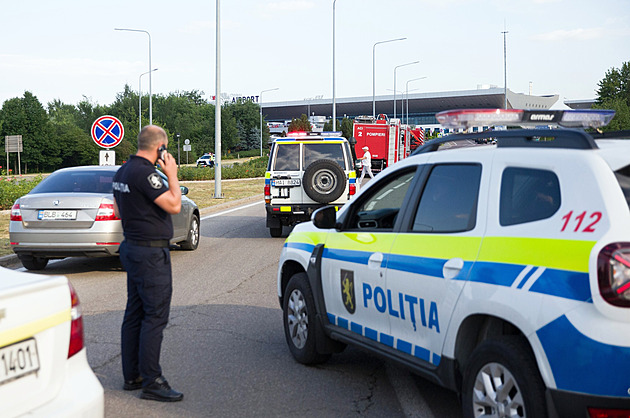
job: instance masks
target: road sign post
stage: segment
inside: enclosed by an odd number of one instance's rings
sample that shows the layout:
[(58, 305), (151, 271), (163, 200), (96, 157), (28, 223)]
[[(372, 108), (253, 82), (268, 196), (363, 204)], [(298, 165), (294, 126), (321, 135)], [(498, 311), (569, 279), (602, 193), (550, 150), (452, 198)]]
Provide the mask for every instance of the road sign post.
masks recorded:
[(23, 152), (22, 135), (11, 135), (9, 136), (5, 136), (5, 150), (7, 154), (7, 175), (9, 170), (9, 153), (16, 152), (17, 154), (17, 166), (18, 166), (16, 171), (21, 175), (21, 168), (20, 153)]

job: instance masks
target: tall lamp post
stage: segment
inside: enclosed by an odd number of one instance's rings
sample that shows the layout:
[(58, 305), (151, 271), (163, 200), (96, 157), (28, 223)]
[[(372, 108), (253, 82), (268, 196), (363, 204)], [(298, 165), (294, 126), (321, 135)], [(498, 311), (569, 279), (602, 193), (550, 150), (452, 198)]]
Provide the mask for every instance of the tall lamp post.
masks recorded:
[(336, 127), (336, 100), (335, 77), (335, 10), (336, 0), (333, 0), (333, 40), (332, 51), (333, 55), (332, 62), (333, 60), (332, 79), (333, 79), (332, 86), (332, 92), (333, 100), (332, 109), (333, 131), (335, 131)]
[(260, 96), (260, 156), (262, 157), (263, 153), (262, 148), (263, 150), (263, 135), (262, 122), (263, 118), (262, 107), (263, 99), (262, 101), (263, 93), (272, 91), (279, 90), (279, 88), (272, 88), (274, 89), (269, 89), (261, 91)]
[(394, 69), (394, 89), (393, 87), (394, 93), (394, 106), (393, 117), (396, 118), (396, 72), (398, 68), (402, 67), (419, 63), (419, 61), (414, 61), (416, 62), (412, 62), (396, 66)]
[(373, 117), (376, 117), (375, 110), (375, 49), (376, 45), (386, 43), (397, 41), (399, 41), (407, 39), (405, 36), (404, 38), (400, 38), (382, 41), (376, 42), (373, 46), (373, 101), (372, 99), (373, 105)]
[(408, 107), (409, 101), (408, 97), (409, 91), (408, 87), (410, 82), (427, 78), (428, 77), (424, 76), (422, 77), (421, 77), (409, 80), (406, 83), (406, 108), (407, 118), (406, 123), (408, 126), (409, 120), (409, 115), (408, 117), (409, 111)]
[(502, 32), (504, 40), (504, 108), (507, 109), (507, 77), (506, 56), (506, 36), (508, 32), (504, 26), (504, 31)]
[(159, 69), (157, 68), (154, 69), (148, 72), (142, 73), (139, 77), (139, 113), (138, 111), (139, 117), (139, 133), (142, 128), (142, 114), (141, 110), (142, 106), (141, 105), (142, 97), (141, 80), (142, 76), (143, 76)]
[(132, 29), (124, 28), (115, 28), (115, 30), (121, 31), (142, 32), (148, 34), (149, 48), (149, 66), (148, 64), (149, 72), (148, 70), (149, 76), (149, 112), (150, 124), (152, 124), (152, 79), (151, 75), (152, 69), (151, 71), (152, 66), (151, 61), (151, 36), (149, 32), (145, 30)]
[(215, 86), (216, 90), (215, 95), (216, 100), (215, 103), (215, 173), (215, 192), (213, 198), (219, 199), (224, 198), (221, 189), (221, 104), (221, 65), (220, 14), (220, 0), (216, 0), (216, 55)]

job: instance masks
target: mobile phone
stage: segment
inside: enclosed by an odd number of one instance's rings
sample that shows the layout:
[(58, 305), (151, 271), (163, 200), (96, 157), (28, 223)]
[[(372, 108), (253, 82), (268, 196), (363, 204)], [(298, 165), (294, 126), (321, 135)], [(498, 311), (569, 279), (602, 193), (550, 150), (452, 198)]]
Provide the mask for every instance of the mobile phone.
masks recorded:
[(159, 158), (163, 161), (165, 161), (165, 158), (167, 151), (166, 147), (163, 145), (161, 145), (158, 150), (160, 158), (159, 156)]

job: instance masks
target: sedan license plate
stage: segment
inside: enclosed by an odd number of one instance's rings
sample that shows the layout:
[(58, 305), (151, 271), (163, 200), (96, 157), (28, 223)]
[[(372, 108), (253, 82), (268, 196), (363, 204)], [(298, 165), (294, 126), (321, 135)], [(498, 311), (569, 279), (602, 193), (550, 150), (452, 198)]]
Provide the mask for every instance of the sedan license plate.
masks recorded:
[(12, 345), (0, 348), (0, 385), (10, 381), (38, 371), (40, 367), (36, 342), (35, 339), (32, 338), (27, 340), (16, 343)]
[(299, 179), (272, 179), (271, 182), (271, 186), (274, 187), (283, 187), (300, 186), (301, 184), (301, 180)]
[(76, 220), (77, 212), (76, 210), (39, 210), (37, 220)]

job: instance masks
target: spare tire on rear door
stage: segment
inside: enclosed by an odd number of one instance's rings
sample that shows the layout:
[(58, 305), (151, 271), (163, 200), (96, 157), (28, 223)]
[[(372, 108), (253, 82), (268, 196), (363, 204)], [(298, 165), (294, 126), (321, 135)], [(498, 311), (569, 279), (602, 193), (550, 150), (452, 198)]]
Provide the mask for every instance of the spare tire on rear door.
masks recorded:
[(335, 161), (323, 159), (312, 163), (306, 168), (303, 178), (303, 186), (304, 190), (309, 197), (315, 201), (321, 203), (329, 203), (335, 201), (345, 192), (346, 178), (344, 171)]

